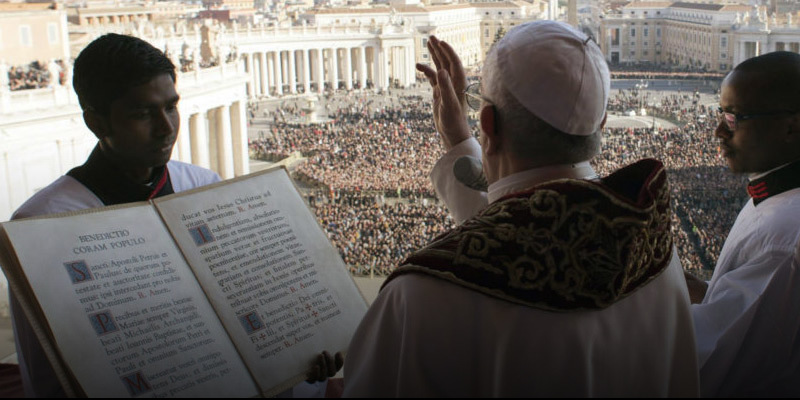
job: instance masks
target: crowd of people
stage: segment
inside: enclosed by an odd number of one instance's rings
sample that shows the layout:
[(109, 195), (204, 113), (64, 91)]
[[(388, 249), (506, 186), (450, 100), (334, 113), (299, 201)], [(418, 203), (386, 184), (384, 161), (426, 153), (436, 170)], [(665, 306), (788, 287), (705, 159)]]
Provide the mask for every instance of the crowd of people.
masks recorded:
[(430, 102), (417, 96), (401, 97), (394, 105), (375, 107), (363, 98), (346, 107), (337, 108), (329, 112), (330, 122), (317, 124), (284, 123), (280, 121), (272, 127), (270, 134), (265, 138), (251, 141), (251, 149), (258, 158), (273, 160), (298, 151), (308, 158), (307, 162), (298, 168), (296, 172), (300, 179), (309, 182), (319, 182), (328, 189), (356, 193), (368, 191), (377, 191), (391, 197), (434, 197), (433, 191), (428, 178), (428, 173), (441, 152), (439, 141), (432, 126), (430, 112)]
[(655, 65), (649, 66), (638, 64), (631, 67), (624, 65), (610, 65), (610, 71), (612, 79), (713, 79), (721, 79), (725, 75), (718, 72), (708, 72), (701, 68), (692, 69), (684, 67), (675, 67)]
[[(288, 103), (273, 112), (253, 108), (251, 116), (259, 115), (274, 123), (258, 139), (250, 141), (250, 149), (255, 158), (276, 161), (296, 152), (306, 157), (306, 161), (295, 170), (295, 178), (318, 189), (312, 203), (321, 223), (355, 275), (385, 274), (414, 249), (419, 248), (452, 225), (446, 210), (436, 200), (427, 175), (443, 150), (432, 125), (430, 100), (419, 96), (400, 96), (394, 103), (377, 105), (365, 96), (350, 96), (328, 103), (329, 122), (306, 124), (285, 122), (301, 112), (296, 104)], [(676, 128), (605, 128), (603, 155), (594, 159), (593, 166), (601, 176), (644, 157), (652, 157), (663, 161), (667, 167), (672, 192), (673, 234), (684, 268), (699, 276), (708, 278), (738, 210), (745, 200), (745, 179), (730, 173), (719, 156), (717, 139), (712, 135), (717, 123), (716, 110), (698, 104), (694, 93), (677, 93), (660, 96), (655, 114), (676, 124)], [(617, 91), (609, 100), (609, 113), (632, 108), (641, 101), (641, 94), (632, 89)]]
[[(604, 148), (601, 156), (595, 159), (595, 167), (600, 175), (644, 157), (652, 157), (664, 162), (668, 170), (669, 181), (672, 189), (673, 233), (684, 268), (704, 277), (709, 278), (727, 234), (735, 219), (736, 214), (746, 199), (745, 189), (746, 179), (728, 171), (719, 155), (718, 142), (713, 133), (718, 121), (715, 108), (695, 104), (692, 94), (679, 95), (674, 94), (660, 98), (661, 105), (656, 114), (677, 123), (678, 127), (666, 129), (662, 128), (607, 128), (604, 134)], [(636, 96), (628, 91), (618, 92), (609, 102), (609, 108), (623, 109)]]
[(332, 195), (320, 191), (309, 196), (309, 202), (312, 206), (321, 225), (326, 231), (331, 242), (338, 248), (343, 259), (353, 275), (360, 276), (368, 275), (385, 276), (410, 253), (422, 247), (444, 230), (453, 226), (452, 219), (444, 206), (426, 199), (417, 200), (387, 202), (385, 196), (378, 194), (372, 196), (345, 192)]
[(54, 79), (60, 84), (64, 85), (63, 64), (61, 60), (54, 61), (62, 73), (57, 76), (53, 77), (52, 68), (48, 68), (47, 64), (38, 61), (34, 61), (26, 65), (8, 67), (8, 80), (9, 90), (14, 91), (32, 89), (45, 88), (50, 86)]

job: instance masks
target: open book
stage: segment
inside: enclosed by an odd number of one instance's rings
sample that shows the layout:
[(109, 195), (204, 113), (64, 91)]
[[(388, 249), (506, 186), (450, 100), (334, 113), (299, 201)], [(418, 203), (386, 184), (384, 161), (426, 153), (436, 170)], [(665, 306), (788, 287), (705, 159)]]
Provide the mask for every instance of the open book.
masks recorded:
[(130, 397), (141, 396), (220, 397), (271, 396), (298, 384), (321, 350), (344, 351), (367, 306), (344, 265), (283, 168), (276, 168), (155, 200), (3, 223), (0, 229), (0, 264), (68, 394), (95, 397)]

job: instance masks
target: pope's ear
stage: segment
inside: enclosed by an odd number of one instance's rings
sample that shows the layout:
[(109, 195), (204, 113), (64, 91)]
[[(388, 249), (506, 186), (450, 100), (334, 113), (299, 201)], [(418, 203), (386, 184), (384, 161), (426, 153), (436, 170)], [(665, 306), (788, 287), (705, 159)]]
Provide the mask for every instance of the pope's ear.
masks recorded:
[(83, 113), (83, 117), (85, 122), (87, 126), (93, 133), (98, 139), (102, 139), (108, 135), (108, 126), (106, 117), (102, 115), (91, 107), (87, 107)]

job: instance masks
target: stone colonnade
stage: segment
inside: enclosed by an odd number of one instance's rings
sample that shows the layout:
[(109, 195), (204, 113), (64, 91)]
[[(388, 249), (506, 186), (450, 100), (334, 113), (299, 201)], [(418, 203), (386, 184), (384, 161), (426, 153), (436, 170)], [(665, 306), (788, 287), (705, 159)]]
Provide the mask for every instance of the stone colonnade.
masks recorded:
[(248, 95), (254, 97), (301, 93), (322, 93), (326, 88), (335, 89), (356, 89), (370, 87), (385, 89), (392, 84), (407, 87), (415, 81), (414, 53), (413, 44), (393, 45), (370, 45), (326, 47), (314, 47), (286, 50), (271, 50), (244, 52), (242, 56), (249, 80), (247, 85)]
[(214, 170), (224, 179), (231, 178), (249, 173), (249, 160), (247, 140), (246, 103), (241, 99), (233, 102), (205, 110), (181, 111), (181, 124), (180, 133), (173, 151), (173, 159), (193, 164)]

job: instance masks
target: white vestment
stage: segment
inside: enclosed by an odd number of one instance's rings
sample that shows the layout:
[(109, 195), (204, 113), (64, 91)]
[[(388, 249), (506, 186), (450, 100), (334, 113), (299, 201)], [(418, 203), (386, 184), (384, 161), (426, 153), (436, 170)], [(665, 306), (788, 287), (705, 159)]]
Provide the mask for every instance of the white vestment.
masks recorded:
[(724, 244), (703, 303), (692, 306), (696, 333), (701, 382), (701, 394), (705, 396), (800, 397), (800, 269), (800, 189), (793, 189), (766, 199), (755, 207), (751, 199), (740, 212)]
[[(480, 293), (432, 276), (412, 273), (398, 276), (384, 287), (362, 321), (351, 342), (345, 368), (345, 396), (366, 397), (483, 397), (698, 396), (697, 363), (688, 295), (677, 253), (673, 249), (670, 263), (661, 274), (629, 296), (603, 309), (588, 311), (552, 312), (516, 304)], [(467, 188), (455, 180), (452, 170), (455, 160), (462, 155), (481, 156), (477, 141), (470, 139), (454, 148), (438, 162), (431, 175), (435, 188), (459, 224), (488, 205), (485, 195)], [(540, 178), (548, 174), (532, 171), (527, 175)]]

